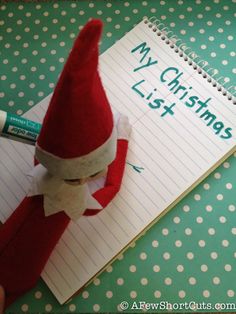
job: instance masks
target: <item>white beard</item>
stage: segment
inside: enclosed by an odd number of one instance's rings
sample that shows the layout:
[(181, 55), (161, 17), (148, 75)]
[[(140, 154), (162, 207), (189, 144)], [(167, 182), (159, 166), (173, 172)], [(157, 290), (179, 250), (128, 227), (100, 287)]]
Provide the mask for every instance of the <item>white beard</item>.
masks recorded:
[(102, 206), (98, 202), (91, 194), (88, 187), (87, 183), (80, 185), (70, 185), (66, 183), (61, 179), (53, 176), (49, 173), (45, 167), (39, 164), (30, 172), (29, 176), (32, 177), (32, 183), (29, 191), (27, 196), (43, 195), (44, 201), (44, 209), (45, 217), (59, 212), (64, 210), (65, 212), (72, 220), (77, 221), (87, 208), (92, 209), (102, 209)]

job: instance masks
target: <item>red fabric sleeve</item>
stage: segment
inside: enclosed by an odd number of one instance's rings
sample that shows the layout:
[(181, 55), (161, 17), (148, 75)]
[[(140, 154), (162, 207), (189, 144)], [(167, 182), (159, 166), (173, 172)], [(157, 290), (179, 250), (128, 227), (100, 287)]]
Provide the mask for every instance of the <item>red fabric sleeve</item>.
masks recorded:
[[(115, 160), (109, 165), (106, 179), (104, 187), (93, 194), (93, 196), (101, 205), (104, 208), (108, 205), (118, 192), (120, 189), (124, 171), (126, 158), (128, 147), (128, 141), (123, 139), (119, 139), (117, 142), (117, 152)], [(84, 215), (88, 216), (95, 215), (101, 211), (103, 209), (94, 210), (96, 209), (87, 209), (84, 213)]]

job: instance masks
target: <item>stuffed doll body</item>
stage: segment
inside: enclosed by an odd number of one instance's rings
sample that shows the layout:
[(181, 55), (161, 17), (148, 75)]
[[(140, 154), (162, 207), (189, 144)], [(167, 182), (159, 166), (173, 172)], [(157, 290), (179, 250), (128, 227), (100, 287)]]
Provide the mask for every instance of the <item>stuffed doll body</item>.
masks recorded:
[[(31, 174), (32, 184), (29, 194), (20, 204), (4, 225), (0, 229), (0, 285), (4, 286), (6, 297), (6, 307), (18, 297), (33, 287), (36, 283), (53, 249), (71, 220), (77, 221), (81, 215), (89, 216), (97, 214), (110, 203), (120, 188), (124, 170), (130, 131), (130, 127), (127, 117), (119, 115), (116, 124), (98, 72), (98, 43), (102, 29), (102, 23), (98, 20), (92, 20), (84, 27), (76, 41), (65, 65), (51, 100), (43, 122), (41, 131), (37, 140), (35, 154), (35, 166)], [(91, 195), (87, 183), (105, 172), (106, 170), (105, 185)]]

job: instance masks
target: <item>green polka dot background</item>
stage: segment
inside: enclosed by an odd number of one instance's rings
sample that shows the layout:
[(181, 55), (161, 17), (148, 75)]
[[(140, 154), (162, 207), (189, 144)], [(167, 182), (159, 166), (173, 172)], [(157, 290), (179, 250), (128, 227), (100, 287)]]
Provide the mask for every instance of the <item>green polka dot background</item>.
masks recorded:
[[(222, 304), (221, 312), (228, 311), (227, 304), (235, 303), (236, 293), (235, 268), (236, 250), (235, 240), (236, 232), (236, 205), (235, 192), (236, 154), (234, 154), (137, 241), (111, 265), (76, 297), (61, 307), (42, 280), (38, 282), (37, 286), (9, 308), (6, 313), (82, 313), (105, 312), (143, 312), (130, 308), (134, 302), (145, 301), (151, 303), (167, 301), (171, 304), (194, 301), (196, 305), (203, 303)], [(2, 3), (0, 7), (0, 109), (21, 115), (53, 91), (58, 78), (73, 42), (79, 31), (90, 17), (101, 18), (104, 23), (104, 32), (100, 47), (103, 52), (120, 38), (145, 16), (155, 16), (179, 37), (189, 47), (209, 63), (221, 84), (233, 93), (235, 92), (236, 58), (235, 42), (236, 16), (236, 0), (190, 0), (108, 1), (59, 1), (26, 3), (22, 2)], [(173, 306), (172, 311), (182, 312)], [(159, 310), (167, 313), (167, 308)], [(207, 311), (200, 308), (199, 311)]]

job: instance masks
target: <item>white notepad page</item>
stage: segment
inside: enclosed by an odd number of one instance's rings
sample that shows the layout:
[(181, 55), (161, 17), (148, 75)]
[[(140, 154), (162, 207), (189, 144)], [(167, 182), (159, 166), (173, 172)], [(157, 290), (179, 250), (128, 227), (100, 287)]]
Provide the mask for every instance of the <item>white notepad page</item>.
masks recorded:
[[(177, 199), (181, 196), (221, 160), (235, 150), (236, 126), (236, 106), (218, 91), (190, 66), (142, 21), (125, 36), (101, 56), (100, 61), (101, 76), (112, 107), (128, 116), (132, 125), (132, 130), (127, 161), (136, 166), (143, 168), (140, 173), (127, 164), (121, 190), (112, 203), (98, 215), (91, 217), (82, 217), (77, 224), (71, 222), (52, 254), (42, 274), (43, 278), (60, 303), (63, 303), (82, 287), (107, 264), (148, 225)], [(0, 219), (4, 222), (26, 194), (29, 183), (25, 175), (33, 167), (33, 147), (0, 138)], [(196, 113), (198, 106), (188, 107), (185, 103), (191, 95), (198, 96), (202, 102), (210, 98), (206, 108), (202, 108), (202, 113), (207, 109), (216, 116), (214, 122), (207, 126), (210, 120), (200, 119), (200, 112)], [(25, 115), (33, 120), (42, 121), (49, 99), (49, 96)], [(187, 88), (175, 94), (168, 86), (177, 71), (184, 73), (179, 77), (180, 84)], [(164, 106), (169, 107), (174, 103), (172, 115)], [(189, 96), (180, 100), (185, 91), (189, 91)], [(228, 139), (220, 138), (229, 134), (233, 136)], [(164, 81), (160, 80), (161, 74)]]

